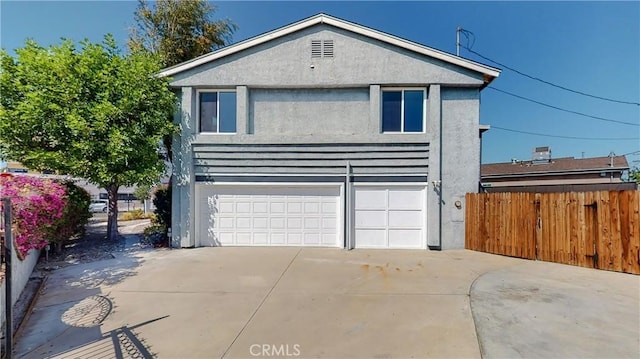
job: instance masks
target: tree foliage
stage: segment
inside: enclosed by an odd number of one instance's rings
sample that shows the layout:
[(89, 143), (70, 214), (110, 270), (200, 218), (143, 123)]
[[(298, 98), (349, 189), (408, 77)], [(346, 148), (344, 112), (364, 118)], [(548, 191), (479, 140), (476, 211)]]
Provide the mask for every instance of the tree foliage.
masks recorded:
[(634, 181), (639, 184), (640, 184), (640, 167), (635, 167), (629, 171), (629, 179), (630, 181)]
[(217, 48), (227, 45), (237, 27), (230, 19), (212, 20), (216, 7), (203, 0), (158, 0), (152, 9), (146, 0), (139, 0), (138, 7), (134, 15), (137, 27), (131, 29), (128, 45), (132, 52), (144, 51), (160, 55), (164, 66), (169, 67), (207, 53)]
[(91, 215), (89, 208), (91, 200), (90, 194), (83, 188), (70, 181), (65, 181), (61, 183), (65, 188), (67, 203), (63, 210), (62, 216), (56, 221), (48, 238), (49, 242), (54, 244), (54, 248), (57, 253), (61, 252), (64, 242), (74, 237), (82, 235), (85, 230), (85, 226), (88, 222)]
[(175, 96), (169, 89), (167, 79), (154, 76), (162, 68), (159, 59), (147, 53), (138, 53), (122, 56), (112, 36), (107, 35), (102, 43), (81, 42), (78, 49), (71, 40), (63, 40), (61, 44), (45, 48), (30, 40), (16, 52), (16, 58), (11, 57), (3, 50), (0, 55), (0, 151), (30, 168), (41, 170), (49, 170), (84, 178), (107, 190), (110, 202), (108, 236), (111, 240), (117, 238), (117, 192), (119, 187), (156, 182), (166, 168), (159, 154), (159, 144), (164, 136), (174, 133), (176, 127), (165, 119), (173, 112), (176, 101)]

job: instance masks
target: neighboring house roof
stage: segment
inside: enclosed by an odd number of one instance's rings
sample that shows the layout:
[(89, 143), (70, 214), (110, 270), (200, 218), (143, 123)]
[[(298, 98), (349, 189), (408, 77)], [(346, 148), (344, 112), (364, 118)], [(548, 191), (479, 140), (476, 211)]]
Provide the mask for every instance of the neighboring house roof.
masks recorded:
[(318, 24), (325, 24), (400, 47), (413, 52), (441, 60), (483, 74), (486, 85), (501, 74), (499, 69), (466, 59), (398, 37), (321, 13), (311, 17), (266, 33), (223, 48), (163, 70), (158, 74), (162, 76), (170, 76), (244, 50)]
[(556, 174), (577, 173), (607, 171), (615, 170), (620, 171), (628, 170), (629, 166), (625, 156), (613, 156), (613, 166), (611, 166), (612, 157), (606, 156), (604, 157), (598, 157), (578, 159), (571, 157), (553, 159), (549, 162), (541, 163), (535, 163), (531, 161), (510, 162), (485, 164), (481, 165), (481, 178), (510, 177), (533, 176)]

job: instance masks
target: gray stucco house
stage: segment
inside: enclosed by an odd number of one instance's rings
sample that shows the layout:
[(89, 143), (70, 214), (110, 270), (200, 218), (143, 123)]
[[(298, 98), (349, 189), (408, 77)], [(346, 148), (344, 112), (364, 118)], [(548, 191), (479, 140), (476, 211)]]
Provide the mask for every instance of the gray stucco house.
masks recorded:
[(320, 14), (163, 70), (161, 75), (171, 77), (171, 84), (181, 95), (181, 109), (174, 119), (182, 128), (174, 143), (174, 165), (172, 239), (174, 246), (320, 246), (346, 248), (391, 248), (444, 249), (464, 247), (464, 195), (479, 190), (480, 166), (480, 91), (499, 75), (499, 70), (356, 24)]

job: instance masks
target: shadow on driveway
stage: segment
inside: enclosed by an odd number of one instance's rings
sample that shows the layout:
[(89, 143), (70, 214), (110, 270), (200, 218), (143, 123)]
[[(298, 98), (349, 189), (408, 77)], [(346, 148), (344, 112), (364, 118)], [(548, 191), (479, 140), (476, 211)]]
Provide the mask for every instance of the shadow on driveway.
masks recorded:
[[(102, 323), (112, 313), (116, 306), (109, 292), (104, 293), (110, 287), (136, 275), (143, 259), (135, 253), (124, 253), (113, 259), (69, 266), (50, 273), (45, 285), (29, 319), (15, 346), (16, 357), (27, 358), (72, 357), (76, 358), (93, 357), (104, 355), (117, 358), (152, 356), (131, 330), (160, 318), (133, 326), (125, 326), (105, 332), (102, 331)], [(136, 350), (138, 355), (125, 354)]]

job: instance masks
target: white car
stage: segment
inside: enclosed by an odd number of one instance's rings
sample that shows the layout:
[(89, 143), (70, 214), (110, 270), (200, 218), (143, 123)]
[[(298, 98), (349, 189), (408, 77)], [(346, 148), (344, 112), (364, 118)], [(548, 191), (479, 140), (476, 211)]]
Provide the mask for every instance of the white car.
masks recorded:
[(108, 210), (108, 200), (92, 200), (89, 207), (90, 212), (101, 212), (106, 213)]

